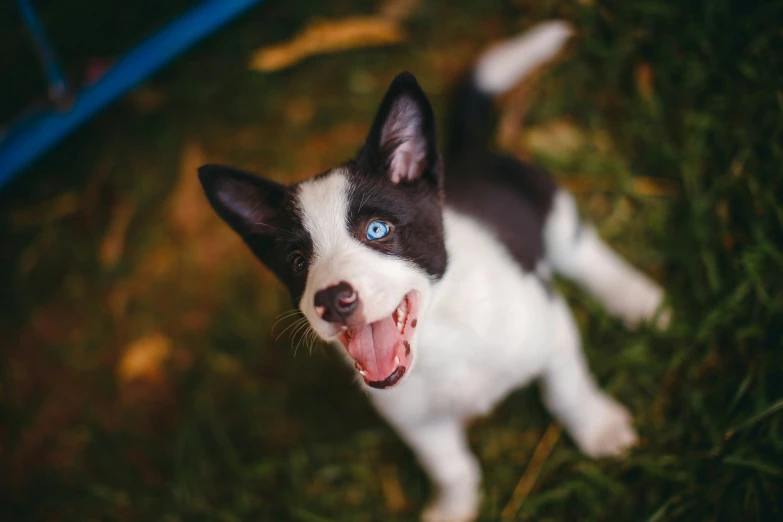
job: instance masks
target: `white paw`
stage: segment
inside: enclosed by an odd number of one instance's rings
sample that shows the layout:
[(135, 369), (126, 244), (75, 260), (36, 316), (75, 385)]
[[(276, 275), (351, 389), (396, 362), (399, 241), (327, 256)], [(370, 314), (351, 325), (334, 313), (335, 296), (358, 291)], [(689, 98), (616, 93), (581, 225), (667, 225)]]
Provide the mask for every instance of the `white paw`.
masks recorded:
[(589, 456), (595, 458), (621, 456), (638, 443), (638, 438), (633, 426), (630, 414), (624, 407), (606, 395), (600, 394), (587, 408), (589, 414), (588, 419), (573, 436), (582, 451)]
[(461, 502), (447, 501), (444, 499), (438, 499), (425, 508), (421, 517), (422, 522), (472, 522), (478, 517), (478, 509), (477, 502)]
[(661, 287), (640, 273), (639, 276), (629, 282), (624, 291), (624, 296), (618, 299), (618, 308), (617, 312), (625, 321), (629, 327), (636, 327), (642, 322), (646, 322), (660, 330), (665, 330), (670, 324), (672, 313), (670, 307), (662, 307), (665, 295)]

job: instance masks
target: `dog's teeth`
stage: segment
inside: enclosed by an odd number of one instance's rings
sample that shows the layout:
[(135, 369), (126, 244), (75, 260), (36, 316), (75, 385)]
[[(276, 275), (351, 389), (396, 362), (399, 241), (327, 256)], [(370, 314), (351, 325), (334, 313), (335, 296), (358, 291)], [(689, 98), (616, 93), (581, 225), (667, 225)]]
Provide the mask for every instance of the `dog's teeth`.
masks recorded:
[(395, 361), (394, 359), (395, 366), (399, 366), (400, 365), (400, 361), (399, 356), (395, 356)]
[(364, 370), (360, 370), (359, 372), (362, 377), (367, 378), (368, 378), (368, 373)]

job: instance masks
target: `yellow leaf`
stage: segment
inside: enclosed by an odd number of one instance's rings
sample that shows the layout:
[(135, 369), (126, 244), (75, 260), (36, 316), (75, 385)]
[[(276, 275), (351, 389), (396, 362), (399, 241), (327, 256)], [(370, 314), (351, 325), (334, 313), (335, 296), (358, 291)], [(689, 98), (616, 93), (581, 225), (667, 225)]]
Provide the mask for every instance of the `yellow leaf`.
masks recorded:
[(157, 381), (163, 377), (163, 365), (170, 358), (172, 350), (171, 345), (171, 339), (157, 332), (139, 339), (127, 346), (118, 364), (117, 371), (118, 379), (123, 383), (128, 383), (138, 379)]
[(634, 74), (637, 90), (643, 100), (648, 101), (654, 96), (654, 72), (650, 64), (645, 62), (641, 62), (635, 66)]
[(578, 151), (585, 144), (585, 137), (583, 131), (571, 122), (567, 120), (554, 120), (542, 125), (528, 128), (525, 132), (524, 143), (525, 148), (537, 154), (541, 153), (553, 156), (569, 156)]
[(638, 176), (633, 178), (633, 190), (636, 194), (646, 196), (671, 196), (678, 193), (678, 184), (673, 180), (640, 176)]
[(290, 41), (258, 50), (251, 58), (251, 69), (268, 72), (287, 68), (310, 56), (356, 48), (394, 44), (401, 42), (404, 38), (402, 31), (394, 20), (378, 16), (366, 16), (364, 17), (352, 17), (339, 20), (316, 20), (307, 26)]

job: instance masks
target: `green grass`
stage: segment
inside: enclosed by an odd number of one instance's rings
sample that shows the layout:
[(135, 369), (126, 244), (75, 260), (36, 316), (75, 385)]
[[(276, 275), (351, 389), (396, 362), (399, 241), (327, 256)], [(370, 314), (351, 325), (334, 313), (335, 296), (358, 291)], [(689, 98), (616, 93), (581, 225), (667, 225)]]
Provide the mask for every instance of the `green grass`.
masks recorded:
[[(400, 47), (360, 50), (310, 59), (289, 70), (268, 75), (247, 71), (246, 58), (253, 49), (289, 36), (312, 15), (342, 16), (370, 10), (363, 2), (346, 2), (271, 2), (210, 39), (71, 137), (0, 195), (2, 349), (0, 371), (0, 520), (221, 520), (367, 521), (416, 519), (429, 487), (410, 453), (353, 387), (351, 373), (329, 348), (291, 350), (286, 333), (277, 341), (270, 331), (276, 316), (290, 306), (283, 291), (178, 179), (200, 153), (209, 161), (228, 161), (282, 180), (299, 179), (336, 163), (355, 150), (389, 79), (402, 68), (414, 71), (441, 112), (449, 78), (487, 42), (554, 15), (571, 19), (580, 32), (569, 52), (541, 81), (526, 128), (546, 128), (554, 121), (568, 120), (584, 141), (576, 150), (536, 154), (563, 182), (586, 181), (599, 188), (578, 194), (584, 211), (619, 250), (664, 283), (676, 314), (668, 332), (628, 331), (565, 283), (581, 326), (590, 363), (603, 386), (631, 408), (643, 442), (626, 460), (589, 461), (564, 434), (555, 447), (515, 520), (774, 520), (783, 518), (783, 118), (783, 7), (777, 2), (668, 2), (660, 0), (572, 2), (426, 2), (408, 24), (410, 40)], [(483, 520), (498, 520), (550, 421), (534, 388), (512, 395), (494, 414), (471, 429), (471, 442), (485, 469)], [(171, 352), (157, 377), (126, 385), (115, 375), (118, 362), (133, 341), (156, 332), (168, 338)], [(644, 196), (634, 190), (633, 177), (664, 178), (675, 188), (663, 197)], [(107, 235), (125, 247), (115, 264), (100, 260)], [(57, 34), (87, 30), (88, 18), (61, 19)], [(111, 233), (122, 211), (130, 216), (126, 232)], [(174, 13), (184, 2), (158, 2)], [(105, 45), (110, 53), (126, 34)], [(399, 486), (404, 507), (394, 508)]]

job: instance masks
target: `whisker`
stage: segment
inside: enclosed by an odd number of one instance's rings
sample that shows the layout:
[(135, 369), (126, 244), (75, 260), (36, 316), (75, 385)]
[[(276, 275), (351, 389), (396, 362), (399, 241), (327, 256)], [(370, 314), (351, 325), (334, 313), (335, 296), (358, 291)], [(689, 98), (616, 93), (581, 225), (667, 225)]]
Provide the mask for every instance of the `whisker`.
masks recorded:
[(259, 221), (260, 222), (255, 222), (254, 221), (253, 226), (261, 226), (269, 228), (275, 230), (279, 232), (286, 233), (292, 236), (296, 235), (292, 232), (292, 231), (264, 223)]
[(296, 319), (284, 329), (277, 335), (276, 339), (279, 339), (282, 335), (285, 332), (290, 328), (298, 325), (302, 322), (306, 320), (304, 317), (301, 317)]
[(302, 313), (300, 312), (302, 311), (297, 308), (296, 308), (284, 311), (276, 316), (276, 318), (280, 318), (282, 316), (289, 316), (295, 314)]
[(305, 341), (307, 337), (309, 334), (311, 327), (308, 325), (302, 332), (296, 345), (295, 350), (297, 353), (299, 348), (299, 347), (303, 345), (306, 346), (306, 342)]
[(275, 341), (279, 340), (285, 332), (292, 328), (293, 327), (300, 325), (304, 322), (305, 324), (308, 320), (304, 317), (303, 317), (299, 319), (298, 319), (289, 325), (283, 330), (280, 333), (275, 339)]
[(310, 355), (312, 355), (314, 345), (318, 342), (319, 338), (317, 333), (311, 328), (310, 330), (309, 343), (309, 347), (308, 347)]
[[(295, 357), (298, 351), (298, 343), (294, 348), (294, 341), (296, 338), (297, 334), (298, 334), (304, 330), (305, 328), (309, 326), (307, 322), (304, 322), (304, 323), (300, 325), (292, 335), (291, 338), (292, 339), (291, 343), (294, 350), (294, 355)], [(301, 343), (301, 339), (300, 337), (300, 341)]]
[(297, 309), (291, 310), (279, 315), (277, 319), (273, 325), (271, 329), (271, 334), (274, 335), (274, 331), (278, 324), (283, 321), (295, 316), (298, 314), (301, 314), (301, 311)]

